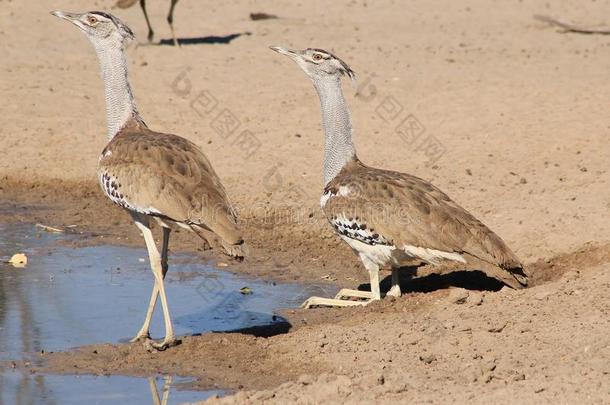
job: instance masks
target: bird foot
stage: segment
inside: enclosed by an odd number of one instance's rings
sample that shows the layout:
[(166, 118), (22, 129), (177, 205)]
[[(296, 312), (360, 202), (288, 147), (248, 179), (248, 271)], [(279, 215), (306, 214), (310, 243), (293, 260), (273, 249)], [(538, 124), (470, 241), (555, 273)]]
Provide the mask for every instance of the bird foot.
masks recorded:
[(150, 335), (148, 331), (144, 332), (141, 331), (133, 338), (128, 342), (132, 343), (136, 343), (135, 342), (150, 340)]
[(365, 299), (371, 300), (375, 298), (372, 292), (368, 291), (364, 291), (348, 289), (342, 289), (336, 294), (335, 299), (339, 300), (352, 298)]
[(402, 295), (400, 287), (401, 286), (395, 285), (391, 287), (391, 288), (386, 294), (386, 296), (390, 296), (398, 298)]
[(376, 299), (371, 299), (365, 300), (355, 301), (340, 299), (333, 299), (313, 296), (307, 299), (301, 306), (301, 308), (308, 309), (319, 306), (338, 307), (365, 306)]
[(182, 343), (182, 341), (173, 337), (167, 337), (161, 342), (157, 342), (149, 338), (143, 342), (145, 348), (150, 352), (164, 351), (169, 348), (176, 346)]

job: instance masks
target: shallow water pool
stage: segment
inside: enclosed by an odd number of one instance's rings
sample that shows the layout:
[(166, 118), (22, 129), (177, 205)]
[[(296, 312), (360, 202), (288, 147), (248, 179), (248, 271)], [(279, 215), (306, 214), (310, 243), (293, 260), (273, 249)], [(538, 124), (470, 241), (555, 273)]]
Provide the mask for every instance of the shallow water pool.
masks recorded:
[[(149, 267), (146, 248), (131, 248), (106, 245), (80, 248), (71, 247), (69, 241), (78, 236), (43, 232), (28, 224), (0, 225), (0, 258), (7, 258), (18, 251), (28, 255), (28, 266), (22, 269), (0, 263), (0, 360), (17, 360), (32, 358), (42, 351), (57, 351), (88, 344), (125, 342), (138, 331), (143, 321), (154, 280)], [(224, 331), (271, 324), (285, 321), (274, 314), (274, 309), (296, 307), (312, 293), (319, 293), (319, 287), (294, 284), (282, 284), (239, 276), (211, 267), (189, 254), (170, 254), (170, 268), (166, 280), (166, 290), (175, 331), (178, 336), (198, 334), (213, 331)], [(148, 379), (114, 376), (108, 377), (78, 376), (25, 375), (12, 371), (5, 371), (0, 377), (3, 395), (8, 395), (1, 403), (22, 403), (13, 401), (18, 395), (35, 400), (23, 403), (40, 403), (36, 399), (48, 394), (49, 403), (67, 403), (71, 400), (95, 398), (91, 403), (105, 403), (116, 396), (119, 403), (131, 401), (129, 395), (150, 396)], [(153, 338), (161, 338), (165, 335), (159, 302), (151, 330)], [(218, 392), (200, 393), (197, 400)], [(239, 290), (247, 286), (247, 295)], [(183, 391), (181, 395), (189, 397), (188, 391)]]

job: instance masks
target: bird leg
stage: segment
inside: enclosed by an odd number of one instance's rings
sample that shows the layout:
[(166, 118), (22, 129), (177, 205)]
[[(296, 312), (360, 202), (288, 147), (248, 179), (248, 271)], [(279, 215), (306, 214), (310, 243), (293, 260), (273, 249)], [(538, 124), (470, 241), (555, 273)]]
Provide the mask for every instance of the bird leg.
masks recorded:
[(373, 293), (369, 291), (366, 291), (356, 290), (344, 288), (345, 289), (342, 289), (336, 294), (335, 299), (342, 299), (357, 298), (372, 299), (373, 297)]
[(174, 28), (173, 23), (173, 17), (174, 9), (178, 0), (171, 0), (170, 9), (167, 17), (167, 21), (170, 27), (174, 46), (179, 45), (179, 41), (177, 39)]
[(355, 301), (339, 299), (335, 299), (312, 296), (305, 301), (301, 306), (301, 308), (308, 309), (318, 306), (340, 307), (363, 306), (367, 305), (371, 301)]
[(157, 388), (155, 377), (148, 377), (149, 386), (151, 393), (153, 401), (153, 405), (167, 405), (172, 381), (174, 379), (170, 376), (164, 376), (164, 384), (162, 388), (162, 397), (160, 397)]
[(386, 294), (386, 296), (400, 297), (401, 295), (400, 283), (399, 274), (399, 270), (397, 269), (392, 269), (391, 279), (392, 283), (392, 287), (391, 288)]
[[(163, 350), (176, 345), (180, 342), (175, 338), (171, 321), (164, 285), (164, 276), (162, 266), (162, 261), (154, 241), (153, 235), (149, 225), (149, 221), (147, 217), (144, 218), (138, 217), (135, 223), (143, 234), (147, 247), (152, 271), (155, 278), (155, 285), (151, 299), (151, 303), (156, 302), (155, 288), (159, 290), (156, 294), (160, 294), (166, 333), (164, 340), (160, 343), (150, 343), (151, 348), (157, 350)], [(149, 311), (152, 313), (149, 306)]]
[(146, 7), (146, 0), (140, 0), (140, 5), (142, 9), (146, 22), (148, 29), (148, 37), (147, 37), (149, 42), (152, 42), (154, 36), (154, 32), (151, 25), (147, 12)]
[[(369, 272), (371, 289), (370, 292), (356, 290), (344, 289), (340, 290), (334, 299), (313, 296), (306, 300), (301, 307), (307, 309), (316, 306), (332, 306), (337, 307), (360, 306), (365, 306), (374, 301), (381, 299), (379, 284), (379, 267), (367, 258), (363, 256), (361, 256), (362, 261)], [(348, 298), (363, 298), (366, 300), (361, 300), (355, 301), (341, 298)]]
[[(152, 317), (156, 304), (159, 293), (157, 282), (155, 281), (144, 323), (140, 330), (134, 338), (129, 341), (134, 342), (144, 339), (146, 340), (150, 339), (149, 329)], [(168, 270), (168, 248), (171, 229), (166, 227), (162, 227), (163, 231), (163, 243), (161, 257), (161, 262), (163, 280)]]

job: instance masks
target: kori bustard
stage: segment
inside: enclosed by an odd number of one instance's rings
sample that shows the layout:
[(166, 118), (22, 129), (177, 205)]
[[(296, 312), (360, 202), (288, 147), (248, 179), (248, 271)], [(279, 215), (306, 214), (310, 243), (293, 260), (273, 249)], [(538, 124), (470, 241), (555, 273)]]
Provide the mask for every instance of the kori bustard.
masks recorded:
[[(127, 66), (124, 49), (127, 42), (134, 38), (132, 31), (115, 16), (102, 12), (71, 13), (55, 11), (53, 15), (71, 22), (85, 33), (93, 45), (98, 57), (104, 82), (107, 114), (107, 133), (109, 141), (99, 158), (98, 173), (100, 183), (104, 193), (110, 200), (130, 213), (136, 225), (143, 234), (155, 280), (150, 301), (143, 326), (132, 340), (149, 339), (149, 326), (157, 299), (160, 295), (166, 334), (162, 342), (152, 342), (151, 347), (162, 350), (177, 343), (173, 330), (164, 287), (164, 279), (168, 269), (167, 255), (171, 226), (180, 226), (196, 233), (207, 244), (209, 240), (217, 240), (231, 257), (243, 258), (243, 242), (237, 220), (224, 188), (208, 160), (198, 146), (182, 137), (152, 131), (147, 127), (138, 111), (128, 79)], [(151, 219), (162, 226), (163, 236), (161, 254), (157, 248), (151, 230)]]
[[(148, 33), (147, 38), (150, 43), (154, 37), (154, 32), (147, 12), (146, 5), (146, 0), (120, 0), (116, 2), (116, 7), (124, 9), (132, 6), (139, 1), (141, 8), (143, 12), (148, 29)], [(167, 17), (167, 21), (170, 27), (173, 42), (174, 46), (179, 44), (175, 34), (173, 23), (173, 18), (174, 10), (178, 0), (170, 0), (170, 8)]]
[[(320, 305), (335, 306), (365, 305), (371, 301), (380, 299), (379, 267), (392, 267), (392, 286), (387, 295), (401, 296), (398, 269), (403, 266), (424, 263), (437, 265), (444, 261), (459, 262), (471, 268), (480, 270), (514, 288), (527, 286), (527, 277), (519, 260), (500, 237), (429, 182), (411, 175), (367, 166), (358, 159), (352, 138), (352, 127), (350, 113), (341, 89), (341, 77), (345, 75), (353, 79), (355, 74), (346, 63), (329, 52), (319, 49), (291, 50), (273, 46), (271, 49), (292, 59), (311, 79), (320, 99), (325, 137), (324, 172), (324, 190), (320, 202), (325, 215), (340, 237), (358, 254), (370, 276), (371, 291), (342, 289), (334, 299), (311, 297), (304, 303), (305, 307)], [(357, 297), (359, 301), (344, 299)]]

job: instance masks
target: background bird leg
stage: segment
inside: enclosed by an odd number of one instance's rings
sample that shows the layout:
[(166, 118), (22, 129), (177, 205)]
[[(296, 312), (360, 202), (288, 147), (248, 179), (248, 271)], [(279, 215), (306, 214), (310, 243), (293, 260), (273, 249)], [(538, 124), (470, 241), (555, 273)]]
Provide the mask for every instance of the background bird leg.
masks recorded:
[(178, 0), (171, 0), (171, 2), (169, 12), (167, 17), (167, 21), (170, 27), (174, 46), (179, 45), (179, 43), (176, 36), (173, 24), (173, 17), (174, 9)]
[(142, 9), (148, 29), (148, 37), (147, 37), (149, 42), (152, 42), (154, 36), (154, 32), (151, 25), (147, 12), (146, 7), (146, 0), (140, 0), (140, 5)]

